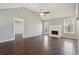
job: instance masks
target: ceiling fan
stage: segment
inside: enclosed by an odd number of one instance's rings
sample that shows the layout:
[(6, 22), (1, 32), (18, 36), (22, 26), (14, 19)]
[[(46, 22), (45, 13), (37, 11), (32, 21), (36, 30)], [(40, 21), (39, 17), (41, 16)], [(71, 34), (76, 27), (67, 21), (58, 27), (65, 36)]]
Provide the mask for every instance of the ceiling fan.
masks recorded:
[(37, 13), (41, 16), (46, 16), (51, 12), (45, 11), (44, 12), (41, 8), (40, 11), (41, 12), (34, 12)]

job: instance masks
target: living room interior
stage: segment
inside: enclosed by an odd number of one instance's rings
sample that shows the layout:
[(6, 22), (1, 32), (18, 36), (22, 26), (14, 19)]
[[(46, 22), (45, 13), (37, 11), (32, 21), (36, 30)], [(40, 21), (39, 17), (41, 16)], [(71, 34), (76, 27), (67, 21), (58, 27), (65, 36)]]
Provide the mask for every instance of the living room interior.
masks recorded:
[(79, 4), (77, 3), (0, 3), (0, 55), (75, 55), (79, 54), (78, 48), (79, 49), (78, 45), (79, 33), (79, 21), (78, 17), (79, 11), (78, 12), (79, 8)]

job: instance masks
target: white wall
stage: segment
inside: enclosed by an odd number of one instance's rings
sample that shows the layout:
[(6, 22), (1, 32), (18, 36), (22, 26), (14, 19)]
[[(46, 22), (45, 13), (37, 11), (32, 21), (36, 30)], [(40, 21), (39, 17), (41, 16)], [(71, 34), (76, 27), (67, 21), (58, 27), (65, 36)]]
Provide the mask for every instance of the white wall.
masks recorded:
[(79, 37), (79, 19), (77, 22), (78, 29), (77, 27), (78, 33), (78, 39)]
[(78, 26), (77, 31), (78, 31), (77, 34), (78, 38), (77, 45), (77, 53), (79, 56), (79, 19), (77, 22), (77, 28)]
[(8, 14), (4, 13), (6, 14), (3, 13), (0, 13), (0, 42), (9, 40), (13, 40), (14, 36), (13, 38), (13, 17)]
[[(31, 23), (33, 24), (29, 24), (28, 26), (25, 26), (24, 32), (24, 36), (27, 37), (35, 36), (38, 35), (42, 34), (42, 24), (41, 23), (35, 24)], [(26, 25), (26, 24), (25, 23), (25, 25)]]
[(28, 11), (24, 12), (27, 13), (24, 15), (28, 17), (26, 19), (25, 17), (24, 24), (24, 35), (25, 37), (29, 37), (38, 35), (42, 34), (42, 21), (35, 15), (33, 15), (35, 14)]
[(0, 41), (8, 40), (9, 39), (13, 39), (14, 37), (14, 27), (13, 20), (14, 22), (14, 17), (18, 17), (19, 18), (24, 19), (24, 37), (29, 37), (38, 35), (42, 34), (42, 20), (41, 22), (40, 17), (36, 16), (33, 12), (32, 14), (32, 11), (29, 10), (24, 8), (16, 8), (14, 9), (9, 9), (1, 10), (0, 13)]

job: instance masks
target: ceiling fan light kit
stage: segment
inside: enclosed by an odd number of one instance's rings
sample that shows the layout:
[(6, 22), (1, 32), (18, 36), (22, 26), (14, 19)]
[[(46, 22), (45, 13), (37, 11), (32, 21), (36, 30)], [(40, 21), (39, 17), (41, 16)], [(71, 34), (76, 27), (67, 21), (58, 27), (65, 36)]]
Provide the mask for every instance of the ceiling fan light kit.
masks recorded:
[(45, 15), (46, 16), (51, 12), (40, 12), (40, 15)]
[(40, 15), (44, 15), (44, 13), (40, 13)]
[(39, 13), (40, 16), (46, 16), (51, 12), (46, 12), (41, 9), (40, 8), (40, 12), (35, 12), (38, 13)]

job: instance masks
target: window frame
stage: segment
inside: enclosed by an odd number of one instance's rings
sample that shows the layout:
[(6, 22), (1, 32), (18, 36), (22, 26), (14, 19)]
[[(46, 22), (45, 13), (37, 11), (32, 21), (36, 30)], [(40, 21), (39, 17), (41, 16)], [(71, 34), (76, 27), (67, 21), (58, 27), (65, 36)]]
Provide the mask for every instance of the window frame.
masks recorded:
[[(66, 33), (73, 34), (74, 32), (74, 18), (72, 17), (73, 18), (68, 18), (64, 19), (64, 33)], [(67, 19), (68, 20), (71, 20), (72, 25), (73, 23), (72, 28), (73, 26), (72, 31), (73, 32), (67, 32), (65, 28), (66, 24)]]

